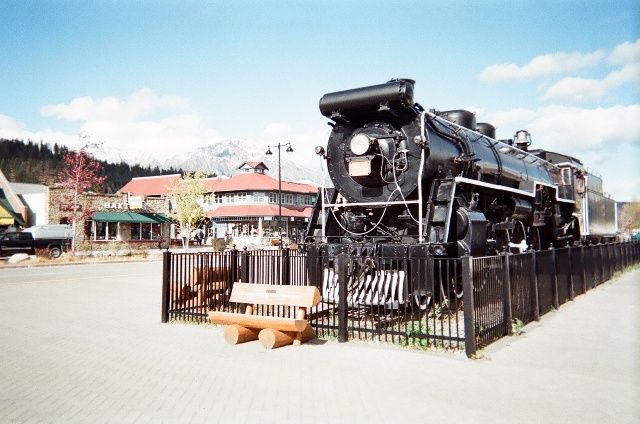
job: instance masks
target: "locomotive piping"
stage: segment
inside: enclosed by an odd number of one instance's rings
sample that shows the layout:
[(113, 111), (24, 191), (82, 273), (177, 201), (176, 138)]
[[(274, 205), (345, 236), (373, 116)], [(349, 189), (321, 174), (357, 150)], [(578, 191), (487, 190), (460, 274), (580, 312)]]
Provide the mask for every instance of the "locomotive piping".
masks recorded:
[(422, 110), (420, 117), (420, 122), (421, 134), (423, 145), (421, 149), (421, 157), (419, 170), (418, 175), (418, 196), (419, 202), (418, 211), (419, 215), (418, 226), (419, 241), (421, 244), (424, 240), (423, 233), (423, 210), (422, 195), (423, 197), (422, 183), (424, 168), (425, 156), (424, 158), (425, 150), (425, 146), (428, 145), (428, 134), (425, 130), (425, 119), (426, 111)]

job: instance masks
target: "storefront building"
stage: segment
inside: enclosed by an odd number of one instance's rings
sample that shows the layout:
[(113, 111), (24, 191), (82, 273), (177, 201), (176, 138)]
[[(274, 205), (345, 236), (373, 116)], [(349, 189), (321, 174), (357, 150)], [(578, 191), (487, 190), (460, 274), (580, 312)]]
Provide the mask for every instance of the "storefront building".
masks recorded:
[(1, 170), (0, 171), (0, 233), (6, 231), (16, 231), (18, 228), (28, 226), (28, 221), (27, 208), (24, 203), (15, 192)]
[[(153, 199), (144, 199), (126, 194), (97, 194), (92, 193), (80, 195), (80, 207), (91, 212), (88, 217), (76, 225), (76, 246), (82, 250), (108, 250), (118, 247), (133, 250), (142, 250), (152, 248), (163, 248), (168, 246), (170, 220), (168, 216), (168, 201), (163, 198)], [(59, 206), (64, 203), (64, 189), (56, 188), (50, 188), (49, 223), (70, 223), (68, 215)]]
[[(253, 238), (252, 243), (265, 244), (271, 238), (287, 237), (291, 240), (299, 240), (308, 222), (317, 198), (318, 186), (311, 184), (286, 181), (281, 182), (281, 202), (278, 201), (279, 180), (264, 173), (269, 169), (261, 162), (244, 162), (238, 169), (238, 173), (230, 178), (209, 178), (204, 180), (207, 191), (200, 202), (208, 218), (204, 224), (207, 236), (216, 239), (228, 239)], [(153, 177), (135, 178), (118, 191), (124, 195), (137, 196), (147, 199), (152, 198), (166, 198), (167, 189), (179, 175)]]

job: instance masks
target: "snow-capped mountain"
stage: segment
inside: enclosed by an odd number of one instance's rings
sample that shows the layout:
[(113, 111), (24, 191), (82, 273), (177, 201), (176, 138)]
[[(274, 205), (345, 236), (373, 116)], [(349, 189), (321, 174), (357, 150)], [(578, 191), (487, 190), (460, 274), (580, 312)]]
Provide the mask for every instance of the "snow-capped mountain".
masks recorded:
[[(278, 165), (277, 149), (271, 148), (273, 155), (265, 155), (266, 147), (253, 144), (245, 140), (228, 140), (205, 147), (199, 148), (194, 151), (176, 155), (163, 162), (164, 167), (182, 168), (187, 171), (203, 170), (209, 173), (214, 173), (221, 175), (231, 176), (238, 172), (238, 168), (244, 161), (263, 161), (269, 169), (268, 174), (277, 178)], [(282, 179), (296, 181), (308, 181), (321, 184), (320, 167), (305, 166), (300, 159), (300, 155), (294, 156), (287, 153), (282, 149), (281, 153)]]
[[(127, 163), (153, 167), (182, 169), (186, 171), (193, 171), (202, 170), (210, 174), (214, 173), (220, 176), (231, 176), (238, 172), (238, 167), (245, 161), (263, 161), (269, 169), (267, 174), (277, 178), (278, 172), (278, 161), (277, 148), (271, 148), (272, 155), (265, 155), (267, 147), (242, 139), (231, 139), (215, 143), (195, 150), (174, 155), (166, 159), (159, 159), (148, 153), (130, 150), (125, 152), (117, 149), (102, 149), (93, 153), (96, 158), (115, 163), (122, 161)], [(322, 183), (319, 165), (305, 165), (309, 162), (313, 163), (313, 152), (303, 152), (287, 153), (283, 147), (281, 151), (282, 178), (289, 181), (312, 182), (318, 184)]]

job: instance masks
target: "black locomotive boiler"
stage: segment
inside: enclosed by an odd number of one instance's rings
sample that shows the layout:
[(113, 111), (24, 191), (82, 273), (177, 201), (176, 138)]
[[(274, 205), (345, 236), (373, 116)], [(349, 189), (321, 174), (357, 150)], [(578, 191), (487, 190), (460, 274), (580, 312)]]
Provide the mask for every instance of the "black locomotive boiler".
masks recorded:
[[(480, 256), (510, 250), (547, 249), (550, 245), (563, 246), (578, 242), (615, 236), (615, 202), (602, 194), (602, 185), (598, 176), (587, 171), (579, 160), (567, 155), (540, 150), (530, 150), (531, 138), (527, 130), (518, 131), (511, 140), (495, 140), (495, 127), (487, 123), (477, 123), (473, 113), (463, 110), (444, 111), (426, 110), (413, 100), (414, 80), (400, 79), (383, 84), (326, 94), (320, 100), (320, 112), (330, 119), (333, 128), (326, 147), (318, 147), (316, 152), (326, 158), (326, 168), (335, 188), (323, 190), (309, 226), (308, 241), (326, 244), (349, 244), (375, 249), (388, 245), (425, 245), (434, 256), (458, 257), (464, 255)], [(589, 201), (598, 205), (589, 209)]]
[(513, 139), (496, 140), (494, 127), (487, 123), (477, 123), (473, 113), (463, 110), (442, 111), (426, 110), (414, 100), (414, 80), (398, 79), (382, 84), (326, 94), (320, 100), (320, 112), (331, 120), (332, 131), (326, 146), (318, 146), (315, 152), (324, 158), (333, 187), (322, 189), (307, 230), (309, 278), (322, 284), (323, 298), (337, 302), (337, 280), (333, 258), (340, 252), (356, 259), (349, 278), (349, 301), (353, 306), (383, 304), (396, 307), (414, 298), (422, 308), (433, 298), (442, 299), (458, 291), (456, 280), (450, 287), (437, 289), (425, 274), (455, 272), (455, 262), (437, 259), (492, 255), (503, 252), (520, 252), (601, 240), (616, 236), (615, 200), (603, 195), (600, 177), (587, 170), (579, 160), (568, 155), (541, 150), (530, 150), (531, 136), (526, 130), (517, 131)]

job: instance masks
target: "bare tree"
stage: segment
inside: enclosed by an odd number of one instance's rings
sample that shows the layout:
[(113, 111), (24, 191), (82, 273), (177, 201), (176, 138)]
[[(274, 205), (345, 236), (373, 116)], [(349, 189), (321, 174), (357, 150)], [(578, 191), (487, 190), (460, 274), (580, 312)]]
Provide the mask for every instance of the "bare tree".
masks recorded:
[(77, 151), (70, 151), (64, 154), (64, 167), (61, 173), (58, 177), (58, 182), (59, 186), (65, 189), (59, 207), (63, 217), (66, 217), (71, 224), (73, 229), (72, 248), (72, 253), (75, 254), (76, 248), (77, 228), (77, 224), (84, 221), (93, 215), (95, 211), (90, 208), (88, 202), (81, 202), (81, 195), (91, 190), (102, 184), (106, 180), (106, 176), (101, 175), (102, 169), (100, 163), (91, 156), (86, 149), (92, 145), (86, 141), (88, 136), (81, 134), (79, 136), (80, 140), (84, 142), (83, 146)]

